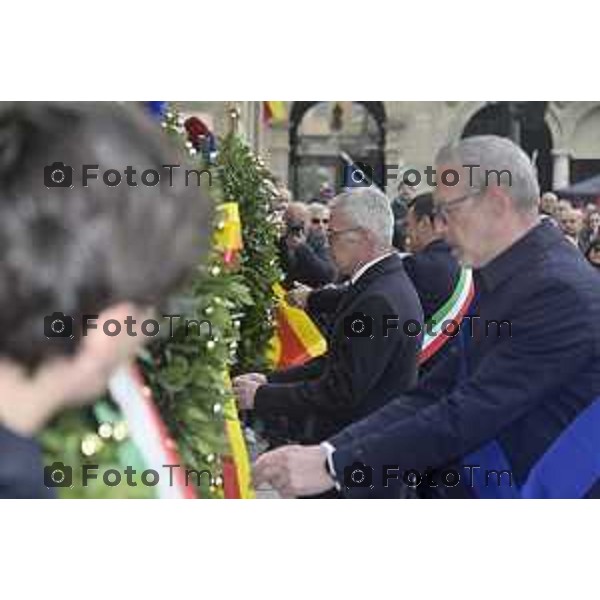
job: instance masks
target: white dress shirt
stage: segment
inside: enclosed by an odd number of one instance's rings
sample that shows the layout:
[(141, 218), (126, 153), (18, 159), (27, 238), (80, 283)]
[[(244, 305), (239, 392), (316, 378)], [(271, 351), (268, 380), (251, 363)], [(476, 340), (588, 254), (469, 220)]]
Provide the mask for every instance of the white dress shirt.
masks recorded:
[(351, 283), (355, 284), (362, 275), (372, 266), (380, 262), (384, 259), (391, 255), (396, 253), (396, 251), (392, 250), (364, 264), (358, 269), (355, 272), (351, 277)]

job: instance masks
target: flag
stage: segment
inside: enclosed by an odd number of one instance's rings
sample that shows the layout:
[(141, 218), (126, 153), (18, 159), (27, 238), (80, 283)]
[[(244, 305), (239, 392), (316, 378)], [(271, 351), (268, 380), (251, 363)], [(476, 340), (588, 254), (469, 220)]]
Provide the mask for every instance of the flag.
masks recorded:
[(238, 253), (243, 248), (241, 223), (238, 203), (234, 202), (227, 202), (217, 206), (218, 216), (218, 224), (214, 236), (214, 240), (216, 248), (223, 252), (223, 259), (226, 264), (230, 264)]
[[(249, 456), (238, 415), (236, 403), (232, 393), (225, 403), (224, 412), (226, 433), (228, 441), (229, 453), (222, 458), (223, 470), (223, 481), (224, 495), (226, 499), (251, 499), (256, 497), (252, 486)], [(224, 373), (227, 387), (231, 390), (231, 383), (229, 373)]]
[(272, 340), (269, 357), (277, 370), (301, 364), (326, 352), (327, 344), (325, 339), (316, 325), (304, 310), (289, 305), (285, 299), (285, 291), (280, 284), (275, 284), (273, 289), (278, 301), (276, 309), (276, 327), (275, 334)]
[(287, 113), (284, 101), (264, 101), (263, 105), (264, 115), (264, 120), (269, 124), (284, 122), (287, 117)]

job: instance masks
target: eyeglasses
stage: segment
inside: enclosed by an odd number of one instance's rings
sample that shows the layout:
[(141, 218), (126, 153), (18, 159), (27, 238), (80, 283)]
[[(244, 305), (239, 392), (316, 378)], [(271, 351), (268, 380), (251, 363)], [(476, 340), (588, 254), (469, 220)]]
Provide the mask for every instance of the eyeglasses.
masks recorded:
[(312, 218), (311, 221), (312, 224), (315, 225), (325, 224), (326, 226), (329, 222), (329, 219), (327, 218), (320, 219), (318, 218)]
[(450, 200), (445, 202), (440, 202), (436, 203), (434, 207), (436, 216), (443, 218), (447, 218), (449, 214), (455, 210), (455, 208), (469, 199), (474, 197), (481, 192), (470, 193)]
[(349, 228), (341, 230), (334, 230), (328, 229), (327, 231), (327, 235), (330, 240), (334, 239), (335, 238), (346, 233), (347, 233), (360, 230), (363, 227), (352, 227), (354, 228)]

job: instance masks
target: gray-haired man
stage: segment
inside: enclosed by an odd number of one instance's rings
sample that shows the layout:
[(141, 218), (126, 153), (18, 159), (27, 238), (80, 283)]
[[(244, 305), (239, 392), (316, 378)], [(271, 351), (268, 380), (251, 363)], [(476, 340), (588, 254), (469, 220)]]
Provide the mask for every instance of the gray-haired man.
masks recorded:
[[(309, 421), (313, 426), (303, 436), (304, 441), (320, 441), (365, 416), (417, 382), (417, 357), (421, 341), (419, 334), (423, 319), (421, 307), (413, 285), (404, 270), (402, 260), (392, 246), (393, 218), (388, 199), (375, 188), (360, 188), (341, 194), (332, 201), (328, 233), (332, 255), (341, 274), (350, 277), (350, 284), (338, 306), (327, 353), (305, 365), (265, 376), (258, 374), (246, 374), (235, 379), (234, 386), (239, 406), (244, 409), (253, 409), (259, 417), (285, 416), (292, 423)], [(412, 331), (404, 332), (404, 323), (412, 324)]]

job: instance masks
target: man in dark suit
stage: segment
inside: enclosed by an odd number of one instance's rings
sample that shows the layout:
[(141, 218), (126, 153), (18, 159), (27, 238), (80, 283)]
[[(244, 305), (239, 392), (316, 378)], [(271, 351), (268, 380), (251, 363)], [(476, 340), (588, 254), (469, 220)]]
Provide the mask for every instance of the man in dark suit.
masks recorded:
[(352, 189), (337, 197), (332, 203), (329, 236), (333, 256), (340, 273), (350, 278), (350, 283), (339, 303), (327, 354), (303, 366), (265, 376), (249, 374), (235, 378), (234, 389), (241, 409), (254, 409), (257, 416), (267, 418), (282, 414), (294, 423), (311, 418), (314, 426), (307, 434), (307, 441), (320, 441), (382, 406), (396, 394), (415, 385), (417, 378), (417, 357), (420, 345), (419, 331), (423, 320), (421, 307), (413, 286), (405, 272), (401, 259), (391, 245), (393, 230), (393, 217), (387, 198), (375, 188)]
[[(28, 498), (53, 497), (53, 488), (45, 478), (40, 449), (34, 438), (49, 420), (61, 410), (94, 400), (105, 391), (108, 378), (115, 370), (133, 360), (146, 335), (129, 336), (124, 326), (118, 336), (105, 336), (102, 325), (110, 319), (125, 323), (128, 318), (144, 320), (190, 275), (210, 243), (211, 204), (203, 193), (175, 176), (169, 186), (164, 177), (156, 187), (105, 186), (101, 181), (81, 186), (81, 159), (122, 170), (131, 164), (139, 174), (149, 167), (160, 172), (164, 164), (184, 164), (184, 157), (173, 149), (154, 122), (132, 107), (110, 103), (21, 103), (0, 103), (0, 238), (3, 259), (0, 263), (0, 372), (0, 498)], [(82, 338), (81, 327), (83, 315), (98, 314), (97, 327)]]
[[(451, 248), (443, 238), (446, 223), (436, 214), (432, 195), (426, 192), (413, 199), (408, 210), (406, 221), (406, 231), (411, 253), (403, 258), (404, 267), (416, 290), (422, 306), (425, 320), (430, 319), (446, 302), (454, 291), (459, 279), (461, 269), (457, 260), (452, 254)], [(313, 290), (300, 286), (288, 294), (289, 300), (294, 304), (306, 309), (316, 321), (324, 320), (323, 315), (327, 316), (335, 313), (339, 300), (344, 296), (345, 284)], [(439, 359), (439, 354), (429, 359), (424, 367), (428, 369)]]
[(455, 288), (460, 274), (460, 267), (448, 244), (444, 239), (445, 223), (436, 213), (432, 194), (426, 193), (416, 197), (410, 205), (407, 216), (407, 235), (411, 254), (404, 258), (404, 266), (416, 289), (423, 308), (425, 319), (430, 318), (448, 300)]
[[(387, 495), (396, 478), (424, 483), (439, 497), (600, 498), (600, 280), (578, 250), (552, 224), (540, 222), (537, 212), (539, 189), (530, 160), (523, 151), (507, 139), (494, 136), (476, 136), (461, 140), (437, 154), (436, 205), (448, 223), (447, 238), (462, 262), (474, 268), (478, 292), (470, 327), (461, 331), (462, 347), (457, 346), (416, 388), (397, 397), (380, 410), (316, 446), (288, 446), (260, 456), (256, 466), (256, 485), (269, 481), (285, 496), (315, 494), (339, 485), (349, 494)], [(366, 472), (366, 484), (356, 488), (356, 481)]]

